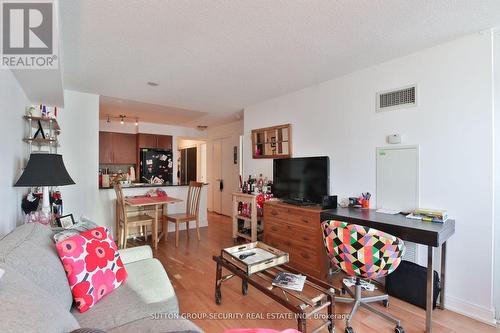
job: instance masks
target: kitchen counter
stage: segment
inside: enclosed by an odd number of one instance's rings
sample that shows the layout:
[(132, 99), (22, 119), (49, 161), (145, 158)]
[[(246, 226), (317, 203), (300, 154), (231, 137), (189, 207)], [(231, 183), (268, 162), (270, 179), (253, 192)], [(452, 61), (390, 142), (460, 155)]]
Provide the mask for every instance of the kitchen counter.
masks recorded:
[[(150, 188), (169, 187), (185, 187), (190, 185), (188, 183), (184, 184), (152, 184), (142, 183), (138, 183), (136, 184), (126, 185), (122, 185), (123, 190), (124, 189), (135, 188)], [(111, 187), (99, 187), (100, 190), (106, 190), (113, 189), (112, 185)], [(203, 185), (208, 185), (208, 183), (204, 183)]]

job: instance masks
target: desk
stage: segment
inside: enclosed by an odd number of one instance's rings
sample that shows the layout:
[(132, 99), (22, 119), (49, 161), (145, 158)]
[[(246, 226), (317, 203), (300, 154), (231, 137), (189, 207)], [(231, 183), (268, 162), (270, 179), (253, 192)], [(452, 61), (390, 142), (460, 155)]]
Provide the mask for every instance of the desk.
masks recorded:
[(158, 210), (159, 206), (163, 206), (165, 204), (169, 204), (176, 203), (184, 201), (183, 200), (171, 197), (155, 197), (139, 196), (134, 197), (125, 197), (125, 205), (132, 207), (141, 207), (154, 206), (155, 214), (153, 224), (153, 231), (152, 233), (153, 245), (156, 250), (159, 241), (165, 232), (168, 232), (168, 230), (163, 230), (161, 235), (158, 236)]
[(400, 238), (404, 241), (408, 241), (427, 246), (428, 251), (427, 262), (426, 318), (426, 333), (432, 332), (432, 310), (433, 288), (433, 258), (434, 248), (441, 248), (441, 291), (439, 303), (439, 308), (444, 310), (445, 298), (445, 277), (446, 255), (446, 242), (455, 232), (455, 220), (448, 220), (444, 223), (435, 223), (409, 219), (400, 214), (393, 215), (378, 213), (373, 209), (367, 209), (335, 208), (337, 209), (328, 210), (321, 212), (321, 221), (330, 220), (336, 220), (345, 222), (374, 228)]

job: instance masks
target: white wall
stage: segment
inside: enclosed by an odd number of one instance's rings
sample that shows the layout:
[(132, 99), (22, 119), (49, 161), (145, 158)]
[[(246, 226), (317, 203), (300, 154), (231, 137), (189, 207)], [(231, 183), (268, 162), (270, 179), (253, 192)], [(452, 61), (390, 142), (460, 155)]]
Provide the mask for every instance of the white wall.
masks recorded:
[(31, 105), (23, 90), (11, 71), (7, 70), (0, 70), (0, 103), (2, 110), (2, 119), (3, 127), (1, 131), (0, 154), (1, 158), (0, 197), (2, 216), (0, 223), (0, 236), (9, 232), (22, 222), (21, 205), (22, 196), (29, 191), (23, 188), (14, 188), (13, 185), (20, 177), (22, 168), (27, 160), (28, 154), (27, 144), (22, 141), (25, 131), (26, 126), (25, 122), (22, 118), (25, 112), (25, 107)]
[[(213, 153), (213, 141), (217, 139), (226, 138), (232, 138), (234, 142), (238, 142), (237, 138), (243, 134), (244, 123), (242, 119), (238, 121), (214, 127), (209, 127), (207, 135), (208, 139), (206, 148), (207, 160), (207, 178), (209, 183), (208, 194), (208, 210), (213, 211), (213, 194), (215, 181), (213, 175), (213, 163), (217, 162), (220, 163), (220, 161), (214, 161), (212, 157)], [(241, 150), (237, 153), (241, 154)]]
[(59, 188), (63, 196), (64, 214), (72, 213), (76, 219), (83, 215), (92, 218), (96, 217), (96, 210), (98, 198), (98, 163), (99, 99), (99, 95), (64, 90), (65, 108), (60, 110), (58, 118), (61, 128), (60, 142), (61, 146), (59, 153), (63, 154), (63, 159), (68, 172), (76, 184)]
[(500, 39), (499, 30), (496, 30), (494, 36), (494, 122), (495, 144), (495, 149), (494, 153), (495, 157), (495, 167), (494, 174), (495, 182), (494, 209), (495, 215), (494, 222), (495, 226), (494, 239), (495, 243), (494, 256), (494, 303), (496, 310), (496, 318), (500, 323)]
[[(493, 321), (492, 280), (493, 232), (493, 169), (492, 92), (492, 48), (490, 34), (470, 35), (448, 43), (378, 65), (246, 108), (244, 130), (244, 173), (272, 175), (272, 160), (254, 160), (251, 156), (251, 129), (287, 123), (292, 123), (293, 157), (327, 155), (331, 158), (331, 193), (346, 197), (366, 192), (376, 193), (375, 147), (387, 145), (384, 138), (391, 133), (404, 133), (404, 144), (420, 144), (420, 202), (423, 207), (446, 208), (456, 221), (456, 233), (448, 242), (447, 291), (447, 307), (488, 322)], [(375, 114), (375, 93), (380, 91), (412, 84), (418, 84), (418, 107)]]

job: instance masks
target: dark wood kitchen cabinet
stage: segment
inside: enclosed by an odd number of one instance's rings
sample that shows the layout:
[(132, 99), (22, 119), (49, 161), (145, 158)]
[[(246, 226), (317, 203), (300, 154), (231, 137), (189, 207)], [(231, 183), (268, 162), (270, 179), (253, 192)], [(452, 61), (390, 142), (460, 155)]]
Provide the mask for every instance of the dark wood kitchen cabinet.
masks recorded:
[(112, 133), (110, 132), (99, 132), (99, 163), (102, 164), (113, 164), (112, 140)]
[(99, 164), (136, 164), (136, 154), (137, 150), (136, 141), (136, 135), (132, 134), (109, 132), (99, 132)]
[(172, 150), (172, 136), (168, 135), (158, 135), (157, 138), (157, 148), (162, 149), (168, 150)]
[(141, 133), (137, 134), (137, 147), (138, 149), (145, 148), (156, 148), (157, 146), (157, 135), (152, 134), (148, 134)]
[(113, 164), (136, 164), (136, 153), (137, 149), (136, 142), (136, 134), (114, 133), (112, 135), (113, 159)]
[(139, 149), (144, 148), (163, 149), (168, 150), (172, 150), (172, 136), (168, 135), (160, 135), (150, 134), (138, 133), (137, 136), (137, 146)]

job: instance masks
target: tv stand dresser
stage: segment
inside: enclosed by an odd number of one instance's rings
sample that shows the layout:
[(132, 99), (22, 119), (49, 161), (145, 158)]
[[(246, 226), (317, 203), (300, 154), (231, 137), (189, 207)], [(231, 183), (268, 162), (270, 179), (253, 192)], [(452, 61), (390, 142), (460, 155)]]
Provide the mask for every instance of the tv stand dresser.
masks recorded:
[(318, 206), (297, 206), (277, 201), (268, 201), (264, 203), (264, 242), (269, 245), (276, 248), (289, 253), (289, 265), (297, 270), (322, 280), (326, 280), (329, 267), (325, 248), (323, 244), (320, 215), (323, 210)]

